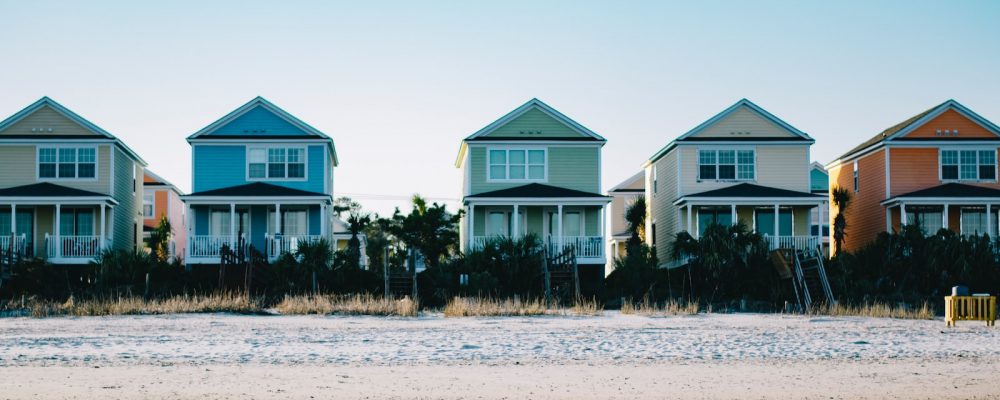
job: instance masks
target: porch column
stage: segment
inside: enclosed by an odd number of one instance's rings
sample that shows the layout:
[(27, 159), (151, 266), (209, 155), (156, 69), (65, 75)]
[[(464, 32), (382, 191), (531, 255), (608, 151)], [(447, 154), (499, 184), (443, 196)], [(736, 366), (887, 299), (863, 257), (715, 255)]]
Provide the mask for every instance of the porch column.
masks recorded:
[(908, 220), (907, 220), (905, 204), (904, 203), (900, 203), (901, 223), (901, 230), (903, 226), (908, 225)]
[(944, 204), (943, 206), (942, 221), (942, 228), (947, 229), (949, 229), (948, 217), (949, 209), (948, 204)]
[(991, 210), (992, 204), (987, 204), (986, 207), (986, 215), (985, 213), (986, 221), (986, 233), (992, 238), (997, 235), (993, 235), (992, 231)]
[(469, 238), (468, 243), (468, 247), (470, 251), (473, 247), (475, 242), (474, 228), (475, 208), (474, 204), (469, 203), (469, 210), (468, 225), (469, 225), (468, 232), (468, 236)]
[(692, 220), (692, 207), (690, 203), (686, 205), (686, 210), (687, 228), (686, 230), (690, 236), (696, 237), (695, 236), (692, 232), (693, 231)]
[(280, 220), (281, 208), (281, 204), (276, 202), (275, 206), (276, 208), (274, 220), (274, 230), (273, 234), (276, 236), (280, 233), (281, 229)]
[(605, 235), (605, 205), (601, 204), (600, 209), (598, 223), (599, 221), (599, 227), (598, 236), (603, 238)]
[(54, 233), (55, 241), (55, 258), (60, 258), (62, 253), (61, 238), (61, 204), (56, 203), (55, 208), (56, 212)]
[(321, 216), (320, 235), (325, 238), (327, 230), (327, 225), (329, 222), (329, 218), (327, 218), (327, 208), (325, 204), (321, 204), (320, 207)]
[(891, 216), (891, 207), (887, 207), (885, 208), (886, 214), (886, 232), (891, 233), (893, 233), (893, 230)]
[(195, 232), (194, 225), (194, 217), (192, 213), (192, 207), (190, 203), (185, 202), (186, 214), (186, 227), (187, 231), (186, 235), (186, 239), (188, 242), (185, 248), (185, 257), (190, 260), (190, 252), (192, 247), (191, 242)]
[(558, 216), (557, 218), (558, 222), (557, 227), (558, 231), (557, 248), (561, 253), (563, 241), (563, 207), (561, 204), (557, 206), (557, 212)]
[[(16, 236), (16, 203), (11, 203), (11, 232), (12, 236)], [(13, 243), (15, 242), (11, 242), (10, 247), (13, 248)]]
[(100, 229), (99, 246), (101, 250), (105, 249), (106, 220), (105, 219), (105, 206), (104, 202), (100, 206)]
[(779, 205), (775, 203), (774, 208), (774, 236), (776, 237), (780, 235), (780, 228), (779, 209)]
[(734, 226), (738, 224), (738, 219), (736, 206), (735, 204), (731, 204), (731, 225)]
[(511, 225), (512, 225), (512, 231), (510, 236), (513, 238), (519, 237), (519, 226), (520, 220), (519, 213), (519, 207), (516, 203), (513, 206), (513, 212), (512, 217), (513, 221)]
[(235, 207), (235, 203), (230, 203), (230, 246), (235, 246), (236, 242), (236, 220)]

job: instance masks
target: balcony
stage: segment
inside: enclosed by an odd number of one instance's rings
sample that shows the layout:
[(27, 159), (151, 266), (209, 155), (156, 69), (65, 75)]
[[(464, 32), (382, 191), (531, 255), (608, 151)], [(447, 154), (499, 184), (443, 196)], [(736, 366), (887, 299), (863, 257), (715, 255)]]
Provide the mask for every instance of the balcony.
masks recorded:
[(62, 263), (71, 264), (83, 264), (95, 259), (99, 256), (101, 251), (107, 246), (107, 243), (103, 243), (100, 235), (71, 235), (57, 236), (46, 234), (45, 241), (46, 256), (54, 263), (58, 264)]
[(321, 235), (272, 235), (265, 234), (266, 250), (266, 254), (269, 260), (274, 260), (284, 253), (290, 253), (294, 254), (298, 249), (301, 244), (312, 243), (317, 242), (325, 238)]
[(221, 250), (224, 245), (232, 247), (234, 244), (231, 236), (227, 235), (222, 236), (210, 235), (194, 235), (189, 237), (187, 249), (187, 257), (191, 259), (212, 259), (217, 263), (221, 255)]
[(9, 235), (0, 237), (0, 256), (7, 257), (12, 251), (15, 258), (27, 254), (27, 239), (25, 234), (18, 235)]
[[(557, 254), (569, 249), (573, 249), (575, 254), (578, 259), (596, 259), (604, 257), (603, 236), (566, 236), (562, 238), (562, 243), (560, 246), (558, 237), (549, 236), (545, 241), (545, 245), (549, 254)], [(488, 241), (500, 238), (500, 236), (473, 236), (470, 244), (473, 250), (481, 250)]]
[(769, 250), (773, 250), (781, 248), (808, 251), (816, 250), (820, 244), (820, 238), (816, 236), (782, 236), (764, 235), (764, 239), (768, 244)]

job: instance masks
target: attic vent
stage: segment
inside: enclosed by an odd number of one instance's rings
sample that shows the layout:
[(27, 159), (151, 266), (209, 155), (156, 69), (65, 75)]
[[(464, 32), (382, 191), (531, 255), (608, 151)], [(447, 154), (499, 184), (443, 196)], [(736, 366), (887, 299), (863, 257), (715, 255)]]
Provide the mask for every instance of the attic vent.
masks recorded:
[(751, 133), (747, 131), (733, 131), (729, 133), (731, 134), (729, 135), (734, 135), (738, 136), (745, 135), (750, 135)]
[(520, 131), (518, 132), (522, 135), (540, 135), (543, 133), (540, 131)]
[(33, 128), (32, 127), (31, 132), (48, 132), (50, 133), (54, 131), (54, 129), (52, 128)]
[(244, 130), (243, 133), (266, 133), (266, 130), (262, 129), (256, 129), (252, 130)]
[(938, 136), (958, 136), (958, 130), (956, 129), (954, 130), (936, 130), (935, 135)]

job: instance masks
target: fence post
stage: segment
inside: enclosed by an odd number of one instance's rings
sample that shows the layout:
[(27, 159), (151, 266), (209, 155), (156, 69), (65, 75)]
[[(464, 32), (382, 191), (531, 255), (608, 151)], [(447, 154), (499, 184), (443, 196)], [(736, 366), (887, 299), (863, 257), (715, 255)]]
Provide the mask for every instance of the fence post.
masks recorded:
[(389, 255), (389, 251), (388, 246), (384, 249), (383, 266), (384, 290), (384, 295), (385, 299), (390, 299), (389, 267), (389, 263), (388, 259)]
[(145, 284), (144, 297), (147, 301), (149, 299), (150, 289), (150, 273), (147, 272), (145, 275)]
[(549, 259), (548, 258), (548, 250), (547, 248), (543, 250), (543, 277), (545, 288), (546, 309), (551, 307), (551, 289), (550, 274), (548, 266)]

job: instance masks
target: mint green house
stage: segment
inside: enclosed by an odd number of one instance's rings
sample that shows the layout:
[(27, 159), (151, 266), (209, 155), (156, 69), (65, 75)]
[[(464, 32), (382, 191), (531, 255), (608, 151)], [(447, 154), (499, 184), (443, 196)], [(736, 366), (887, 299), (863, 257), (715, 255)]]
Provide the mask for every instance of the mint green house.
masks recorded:
[(573, 248), (579, 264), (599, 266), (602, 271), (606, 258), (604, 247), (604, 208), (611, 199), (601, 194), (601, 152), (605, 139), (537, 99), (533, 99), (463, 140), (455, 165), (462, 170), (463, 182), (462, 202), (467, 216), (460, 229), (463, 251), (479, 248), (492, 238), (534, 234), (543, 240), (550, 254)]
[(143, 184), (145, 161), (115, 136), (46, 96), (0, 122), (0, 252), (6, 255), (10, 251), (26, 257), (39, 257), (58, 265), (89, 264), (105, 249), (134, 251), (141, 248)]

